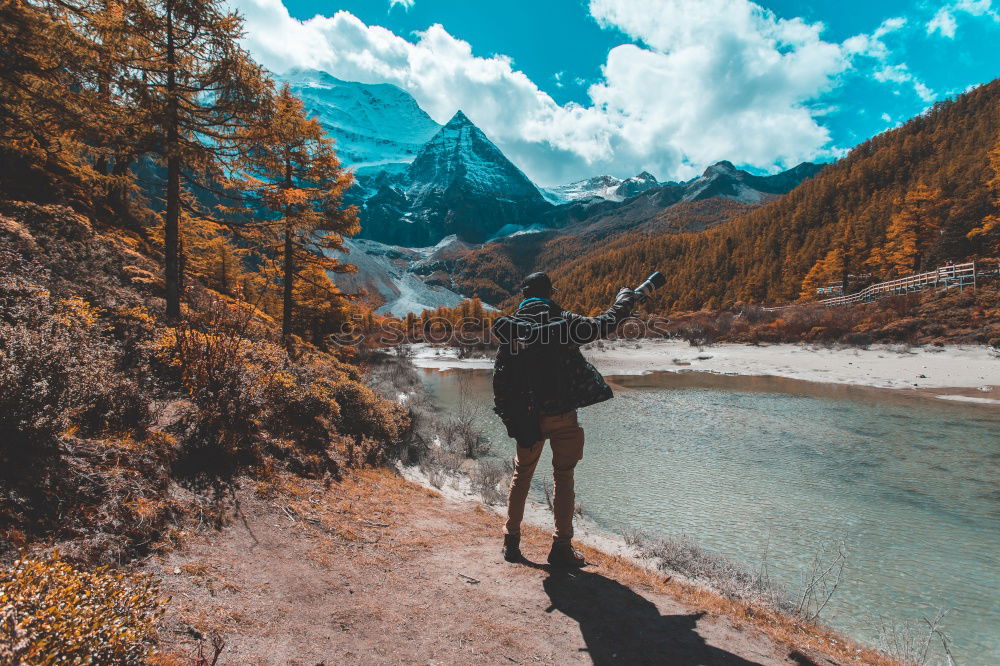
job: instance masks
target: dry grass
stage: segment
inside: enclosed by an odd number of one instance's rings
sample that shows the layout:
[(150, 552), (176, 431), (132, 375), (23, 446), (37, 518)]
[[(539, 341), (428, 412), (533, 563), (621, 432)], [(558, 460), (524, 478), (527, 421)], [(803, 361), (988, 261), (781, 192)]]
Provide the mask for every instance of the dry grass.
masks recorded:
[(501, 504), (505, 501), (513, 470), (512, 462), (508, 460), (501, 462), (490, 460), (479, 460), (471, 477), (471, 489), (480, 497), (484, 504), (490, 505)]
[(258, 482), (256, 490), (259, 496), (272, 501), (272, 505), (293, 521), (302, 521), (318, 528), (324, 534), (349, 542), (374, 542), (386, 529), (399, 527), (409, 516), (409, 506), (415, 499), (415, 495), (430, 498), (441, 497), (436, 492), (411, 483), (394, 473), (383, 469), (368, 468), (354, 470), (350, 476), (328, 487), (290, 474), (275, 475), (271, 480)]

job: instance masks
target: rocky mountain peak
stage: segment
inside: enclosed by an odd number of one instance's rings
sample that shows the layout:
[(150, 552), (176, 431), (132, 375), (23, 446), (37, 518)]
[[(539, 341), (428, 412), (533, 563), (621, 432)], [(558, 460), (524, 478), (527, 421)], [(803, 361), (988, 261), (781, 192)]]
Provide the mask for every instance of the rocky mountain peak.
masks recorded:
[(728, 160), (723, 160), (711, 165), (705, 169), (702, 177), (708, 177), (721, 175), (726, 176), (734, 176), (741, 172)]
[(621, 200), (634, 196), (659, 185), (657, 179), (647, 171), (642, 171), (641, 173), (622, 182), (615, 190), (616, 197)]
[(458, 111), (421, 148), (399, 180), (406, 202), (395, 201), (386, 191), (368, 200), (362, 209), (363, 235), (380, 241), (413, 246), (434, 244), (446, 235), (455, 234), (463, 241), (482, 242), (507, 225), (525, 226), (550, 207), (534, 184), (462, 111)]
[(467, 126), (471, 126), (475, 127), (469, 118), (465, 115), (463, 111), (459, 109), (445, 125), (446, 128), (457, 128)]

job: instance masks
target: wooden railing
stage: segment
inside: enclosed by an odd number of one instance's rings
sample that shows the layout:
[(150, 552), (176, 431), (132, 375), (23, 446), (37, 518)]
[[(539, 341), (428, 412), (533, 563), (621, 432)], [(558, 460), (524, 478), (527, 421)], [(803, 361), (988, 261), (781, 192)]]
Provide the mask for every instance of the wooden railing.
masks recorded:
[(834, 306), (873, 301), (889, 296), (909, 293), (931, 287), (946, 289), (954, 287), (976, 286), (976, 262), (943, 266), (933, 271), (908, 276), (885, 282), (874, 284), (858, 292), (817, 301), (828, 306)]
[[(836, 306), (869, 302), (890, 296), (909, 293), (931, 287), (944, 290), (956, 287), (962, 289), (967, 286), (976, 287), (978, 278), (987, 278), (1000, 279), (1000, 263), (996, 260), (988, 260), (984, 262), (972, 262), (942, 266), (933, 271), (908, 276), (885, 282), (874, 284), (856, 293), (839, 296), (813, 302), (829, 306)], [(764, 311), (773, 312), (800, 305), (795, 302), (784, 305), (760, 308)]]

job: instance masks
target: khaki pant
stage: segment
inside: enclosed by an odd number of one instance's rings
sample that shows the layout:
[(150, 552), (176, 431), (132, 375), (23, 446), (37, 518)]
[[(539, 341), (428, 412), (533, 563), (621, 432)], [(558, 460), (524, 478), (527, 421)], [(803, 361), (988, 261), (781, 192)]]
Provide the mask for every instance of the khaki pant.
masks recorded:
[(540, 425), (543, 439), (528, 448), (517, 447), (508, 501), (508, 516), (504, 529), (505, 534), (518, 536), (532, 477), (546, 439), (551, 441), (554, 484), (553, 510), (555, 526), (554, 541), (570, 541), (573, 536), (573, 515), (575, 503), (574, 484), (574, 468), (583, 455), (584, 432), (578, 423), (576, 411), (571, 411), (560, 414), (540, 417)]

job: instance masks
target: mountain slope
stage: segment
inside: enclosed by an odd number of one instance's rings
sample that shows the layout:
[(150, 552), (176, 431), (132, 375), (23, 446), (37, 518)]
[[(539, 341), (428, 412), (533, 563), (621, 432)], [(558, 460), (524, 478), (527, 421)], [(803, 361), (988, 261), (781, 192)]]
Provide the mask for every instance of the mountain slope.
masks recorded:
[(453, 264), (453, 284), (464, 293), (477, 296), (488, 303), (497, 304), (509, 297), (525, 274), (538, 270), (556, 271), (568, 264), (600, 252), (624, 234), (642, 232), (637, 238), (648, 240), (649, 236), (703, 231), (736, 216), (744, 214), (790, 190), (819, 171), (822, 166), (806, 163), (777, 175), (760, 177), (735, 169), (726, 161), (707, 168), (703, 176), (683, 184), (670, 183), (653, 188), (621, 202), (593, 198), (569, 203), (553, 209), (541, 219), (547, 226), (559, 228), (528, 235), (503, 238), (469, 250)]
[(448, 235), (454, 234), (464, 241), (481, 243), (506, 225), (529, 225), (552, 206), (542, 196), (537, 187), (460, 111), (426, 143), (400, 178), (384, 178), (375, 194), (366, 200), (361, 208), (362, 236), (387, 243), (410, 246), (432, 245)]
[[(356, 293), (364, 290), (377, 313), (402, 317), (411, 312), (420, 312), (426, 309), (434, 309), (440, 306), (455, 307), (465, 298), (437, 280), (419, 276), (411, 269), (432, 265), (436, 256), (463, 244), (452, 236), (443, 240), (438, 246), (414, 249), (391, 246), (364, 239), (347, 239), (344, 244), (348, 252), (335, 254), (338, 258), (357, 267), (357, 273), (338, 274), (333, 278), (342, 291)], [(424, 271), (423, 275), (430, 275), (434, 271)]]
[(340, 80), (322, 71), (296, 68), (285, 73), (281, 78), (291, 84), (293, 91), (303, 99), (308, 113), (317, 116), (328, 135), (336, 141), (336, 149), (341, 162), (361, 173), (382, 171), (399, 172), (414, 159), (422, 146), (437, 133), (441, 126), (432, 119), (407, 92), (391, 84), (366, 84)]
[(923, 184), (940, 191), (941, 230), (925, 259), (929, 263), (990, 253), (983, 240), (965, 236), (996, 210), (988, 181), (992, 176), (986, 152), (1000, 140), (1000, 79), (970, 91), (951, 102), (937, 104), (931, 111), (858, 146), (846, 157), (777, 200), (700, 234), (626, 236), (558, 268), (554, 275), (568, 305), (590, 308), (608, 302), (616, 285), (634, 283), (656, 268), (668, 276), (668, 282), (656, 295), (651, 307), (687, 309), (722, 306), (735, 301), (770, 302), (797, 298), (805, 274), (842, 239), (848, 238), (851, 265), (861, 269), (874, 250), (885, 244), (887, 228), (905, 195)]

